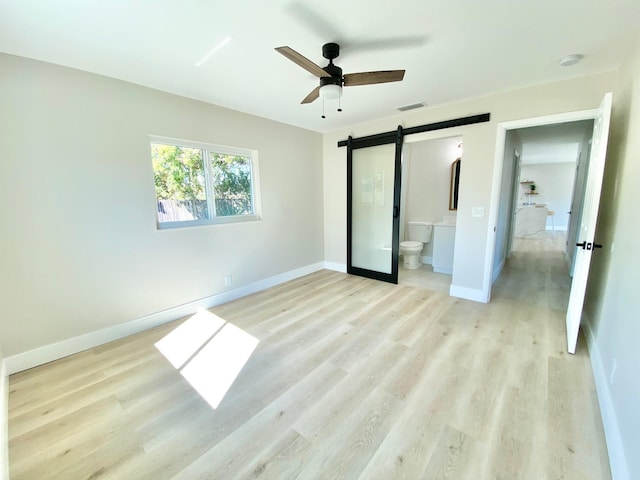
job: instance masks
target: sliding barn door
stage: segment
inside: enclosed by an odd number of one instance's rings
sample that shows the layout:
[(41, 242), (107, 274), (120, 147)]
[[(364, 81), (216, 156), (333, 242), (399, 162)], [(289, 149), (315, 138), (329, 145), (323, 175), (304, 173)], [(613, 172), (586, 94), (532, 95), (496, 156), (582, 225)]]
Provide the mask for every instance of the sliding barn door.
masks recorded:
[(354, 142), (348, 146), (347, 155), (347, 188), (347, 273), (385, 281), (397, 284), (398, 274), (400, 193), (401, 169), (402, 136), (399, 134), (359, 144)]

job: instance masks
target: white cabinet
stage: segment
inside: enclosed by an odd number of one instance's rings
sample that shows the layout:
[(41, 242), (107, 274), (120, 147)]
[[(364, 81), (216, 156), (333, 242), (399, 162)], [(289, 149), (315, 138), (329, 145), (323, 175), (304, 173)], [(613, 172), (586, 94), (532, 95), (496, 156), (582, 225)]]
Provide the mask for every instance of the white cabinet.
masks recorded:
[(452, 274), (453, 266), (455, 235), (456, 228), (455, 224), (449, 223), (434, 223), (433, 246), (433, 258), (432, 263), (433, 271), (437, 273)]

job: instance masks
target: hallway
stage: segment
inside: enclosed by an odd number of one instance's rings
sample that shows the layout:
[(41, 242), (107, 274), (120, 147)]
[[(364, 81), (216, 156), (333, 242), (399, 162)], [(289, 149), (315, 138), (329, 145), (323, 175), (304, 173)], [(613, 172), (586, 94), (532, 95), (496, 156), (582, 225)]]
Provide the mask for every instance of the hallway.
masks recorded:
[(564, 250), (566, 239), (565, 232), (544, 232), (533, 238), (514, 238), (513, 248), (510, 258), (506, 261), (505, 266), (500, 276), (495, 283), (492, 290), (492, 302), (502, 299), (511, 299), (532, 307), (548, 307), (557, 313), (562, 315), (562, 324), (564, 329), (564, 315), (566, 311), (571, 284), (564, 256)]

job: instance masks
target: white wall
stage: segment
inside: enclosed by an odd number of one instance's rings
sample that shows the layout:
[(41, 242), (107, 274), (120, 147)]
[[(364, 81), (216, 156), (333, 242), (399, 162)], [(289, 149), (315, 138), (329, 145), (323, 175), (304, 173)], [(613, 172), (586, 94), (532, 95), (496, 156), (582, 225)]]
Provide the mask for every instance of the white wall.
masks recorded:
[[(571, 199), (573, 191), (573, 186), (576, 170), (576, 162), (563, 163), (522, 165), (521, 172), (521, 179), (531, 180), (535, 181), (537, 196), (531, 196), (531, 201), (537, 203), (547, 204), (547, 209), (555, 212), (555, 216), (553, 220), (556, 228), (560, 230), (566, 230), (568, 225), (569, 217), (568, 213), (571, 208)], [(551, 218), (547, 219), (547, 230), (552, 228)], [(519, 203), (522, 203), (524, 195), (522, 195), (523, 188), (521, 188)]]
[(8, 446), (8, 379), (4, 357), (0, 349), (0, 480), (9, 480)]
[[(495, 225), (489, 225), (491, 187), (495, 156), (497, 123), (518, 119), (593, 108), (598, 106), (604, 93), (614, 88), (615, 74), (610, 73), (585, 77), (506, 92), (415, 112), (408, 112), (376, 122), (358, 125), (324, 135), (324, 204), (325, 260), (344, 264), (346, 259), (346, 148), (337, 148), (337, 142), (345, 139), (350, 135), (357, 137), (396, 129), (399, 124), (408, 127), (486, 112), (491, 112), (491, 122), (420, 134), (420, 139), (430, 139), (461, 135), (464, 140), (464, 165), (461, 172), (459, 208), (457, 215), (457, 230), (452, 285), (452, 292), (463, 292), (467, 298), (476, 297), (482, 293), (485, 279), (485, 267), (491, 272), (491, 265), (485, 265), (487, 243)], [(485, 217), (471, 217), (471, 207), (485, 207)]]
[[(610, 138), (595, 241), (605, 246), (593, 254), (585, 306), (591, 333), (590, 352), (595, 373), (615, 480), (640, 479), (640, 458), (638, 451), (640, 444), (640, 383), (638, 379), (640, 326), (640, 312), (637, 290), (640, 280), (640, 253), (637, 242), (640, 237), (640, 224), (638, 220), (638, 184), (640, 180), (640, 164), (638, 157), (640, 150), (640, 43), (640, 37), (622, 67), (614, 96)], [(614, 359), (616, 363), (615, 377), (611, 380)]]
[(515, 187), (514, 182), (514, 171), (517, 167), (515, 157), (517, 153), (520, 157), (522, 153), (522, 142), (516, 131), (507, 131), (505, 138), (504, 157), (500, 187), (500, 194), (498, 208), (498, 213), (496, 223), (496, 239), (494, 249), (494, 258), (492, 278), (495, 280), (499, 276), (510, 249), (510, 236), (512, 232), (511, 224), (513, 207), (512, 200), (513, 191)]
[[(405, 210), (405, 223), (402, 227), (406, 235), (407, 222), (412, 221), (440, 222), (443, 216), (450, 213), (449, 208), (451, 165), (458, 155), (458, 146), (463, 140), (460, 136), (421, 142), (410, 143), (405, 146), (407, 162), (402, 168), (407, 168), (406, 183), (403, 187), (406, 201)], [(423, 249), (422, 255), (432, 257), (432, 242)], [(464, 159), (461, 164), (464, 169)]]
[[(0, 163), (0, 200), (2, 207), (0, 263), (0, 304), (3, 310), (0, 325), (0, 345), (6, 357), (126, 322), (229, 289), (224, 286), (224, 275), (233, 275), (232, 289), (323, 260), (322, 180), (322, 142), (320, 134), (89, 73), (7, 55), (0, 55), (0, 142), (3, 159)], [(239, 224), (156, 230), (155, 195), (148, 139), (150, 134), (258, 150), (263, 220)]]

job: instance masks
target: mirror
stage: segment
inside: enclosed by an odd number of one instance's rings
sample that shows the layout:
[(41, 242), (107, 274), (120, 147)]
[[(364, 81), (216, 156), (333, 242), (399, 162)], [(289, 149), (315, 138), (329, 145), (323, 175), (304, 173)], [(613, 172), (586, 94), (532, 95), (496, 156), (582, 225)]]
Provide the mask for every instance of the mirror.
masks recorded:
[(460, 170), (461, 162), (461, 158), (457, 158), (452, 164), (451, 169), (450, 191), (449, 206), (449, 210), (457, 210), (458, 205), (459, 185)]

